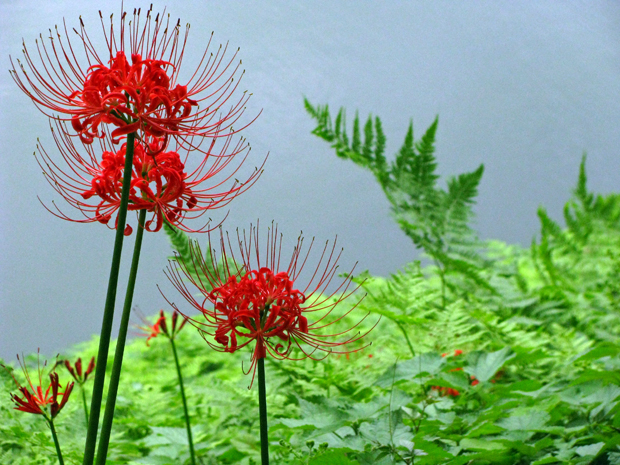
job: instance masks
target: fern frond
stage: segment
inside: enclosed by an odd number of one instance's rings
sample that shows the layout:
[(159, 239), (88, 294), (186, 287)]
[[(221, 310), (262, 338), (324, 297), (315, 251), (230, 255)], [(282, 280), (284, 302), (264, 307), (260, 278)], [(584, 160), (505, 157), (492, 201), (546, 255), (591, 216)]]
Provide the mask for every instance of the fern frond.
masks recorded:
[(415, 141), (413, 125), (410, 121), (403, 143), (393, 162), (388, 164), (384, 155), (386, 140), (379, 117), (369, 116), (364, 127), (364, 140), (362, 144), (359, 116), (357, 112), (353, 123), (351, 144), (347, 139), (344, 118), (344, 108), (340, 110), (333, 125), (326, 105), (314, 107), (306, 103), (309, 114), (317, 121), (317, 128), (312, 132), (331, 142), (339, 157), (346, 158), (371, 171), (379, 182), (391, 205), (392, 214), (401, 228), (417, 248), (423, 248), (425, 252), (446, 269), (453, 265), (451, 272), (460, 273), (489, 290), (493, 288), (480, 275), (482, 261), (478, 255), (481, 248), (477, 236), (468, 224), (474, 217), (471, 207), (478, 192), (477, 188), (484, 170), (483, 164), (474, 172), (462, 174), (448, 182), (448, 191), (436, 187), (439, 176), (436, 172), (437, 163), (434, 155), (438, 116), (419, 141)]
[(577, 186), (573, 192), (576, 198), (580, 201), (581, 205), (584, 210), (588, 210), (592, 207), (593, 201), (593, 195), (587, 191), (587, 179), (585, 167), (587, 155), (584, 152), (580, 165), (579, 174)]
[(419, 155), (424, 159), (432, 158), (435, 151), (435, 147), (434, 147), (436, 131), (438, 126), (438, 117), (436, 117), (432, 124), (427, 130), (420, 141), (416, 144), (416, 148)]
[(480, 165), (478, 169), (472, 172), (462, 174), (457, 177), (453, 177), (448, 180), (448, 194), (446, 198), (446, 202), (445, 210), (447, 218), (457, 220), (470, 221), (471, 211), (469, 207), (473, 204), (478, 193), (478, 186), (484, 171), (484, 165)]
[(353, 133), (351, 143), (351, 151), (356, 154), (360, 154), (361, 140), (360, 131), (359, 114), (356, 112), (353, 124)]

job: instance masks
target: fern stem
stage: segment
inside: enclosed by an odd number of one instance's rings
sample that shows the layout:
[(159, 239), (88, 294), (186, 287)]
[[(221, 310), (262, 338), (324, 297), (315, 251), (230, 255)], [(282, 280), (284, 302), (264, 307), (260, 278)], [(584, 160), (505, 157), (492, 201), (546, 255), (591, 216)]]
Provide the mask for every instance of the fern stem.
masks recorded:
[(192, 465), (196, 465), (195, 453), (191, 429), (190, 419), (189, 417), (186, 398), (184, 390), (184, 386), (177, 352), (173, 337), (169, 339), (172, 346), (173, 353), (177, 372), (184, 411), (187, 432), (190, 451)]
[(56, 432), (52, 419), (49, 419), (48, 422), (54, 442), (59, 462), (60, 465), (64, 465), (64, 462), (61, 451), (60, 446)]
[(413, 358), (416, 355), (407, 333), (405, 329), (401, 323), (397, 321), (394, 320), (397, 325), (402, 332), (405, 338), (410, 351)]
[(96, 465), (105, 465), (112, 426), (116, 400), (122, 366), (125, 345), (137, 273), (146, 217), (146, 210), (142, 209), (139, 214), (139, 218), (129, 278), (116, 348), (104, 416), (97, 453)]
[(89, 418), (84, 454), (83, 465), (92, 465), (94, 460), (96, 442), (103, 392), (110, 339), (111, 335), (118, 279), (122, 250), (132, 172), (134, 150), (135, 132), (127, 135), (124, 175), (121, 198), (117, 219), (117, 225), (111, 266), (99, 344), (91, 404), (91, 410)]
[(445, 273), (445, 269), (441, 267), (440, 261), (438, 259), (434, 258), (434, 262), (436, 267), (437, 267), (441, 283), (441, 296), (442, 300), (441, 309), (445, 311), (446, 305), (446, 288)]
[(269, 465), (268, 436), (267, 411), (266, 396), (265, 377), (264, 358), (259, 358), (257, 363), (258, 367), (259, 401), (260, 432), (261, 456), (261, 465)]

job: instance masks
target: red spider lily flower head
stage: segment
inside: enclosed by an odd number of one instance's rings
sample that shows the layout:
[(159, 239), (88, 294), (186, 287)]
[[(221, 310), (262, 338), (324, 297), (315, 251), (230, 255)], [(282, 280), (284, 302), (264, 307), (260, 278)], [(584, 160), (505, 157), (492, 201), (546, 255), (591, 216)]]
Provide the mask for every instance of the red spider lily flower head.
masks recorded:
[[(252, 372), (252, 385), (257, 361), (269, 355), (277, 359), (299, 360), (308, 357), (315, 359), (315, 352), (343, 354), (359, 351), (367, 346), (354, 345), (349, 350), (343, 346), (356, 343), (369, 332), (361, 333), (355, 329), (368, 315), (348, 329), (329, 334), (324, 328), (340, 321), (353, 311), (356, 305), (342, 315), (330, 319), (330, 314), (339, 303), (351, 296), (356, 289), (350, 290), (351, 281), (347, 279), (330, 295), (323, 294), (337, 272), (337, 263), (341, 253), (336, 254), (336, 243), (331, 247), (326, 243), (317, 266), (304, 288), (298, 287), (301, 283), (300, 275), (304, 269), (313, 244), (303, 253), (303, 237), (299, 237), (289, 264), (281, 263), (282, 237), (271, 224), (264, 255), (261, 255), (258, 226), (250, 228), (249, 235), (237, 233), (239, 254), (235, 255), (230, 238), (220, 231), (221, 256), (218, 263), (214, 250), (204, 256), (198, 244), (191, 244), (192, 264), (199, 274), (192, 273), (178, 260), (168, 267), (167, 274), (172, 283), (192, 306), (201, 312), (205, 320), (190, 318), (190, 322), (199, 329), (208, 344), (214, 349), (225, 352), (234, 352), (253, 343), (251, 363), (247, 373)], [(187, 286), (187, 280), (201, 291), (201, 298), (197, 300)]]
[(95, 367), (95, 357), (92, 357), (87, 368), (85, 372), (83, 372), (82, 367), (82, 361), (81, 357), (76, 360), (74, 367), (69, 360), (64, 360), (64, 364), (67, 369), (73, 378), (81, 385), (85, 383), (89, 376), (93, 371)]
[[(148, 136), (167, 139), (171, 136), (187, 142), (187, 137), (220, 135), (238, 121), (244, 111), (249, 95), (245, 91), (237, 101), (229, 102), (241, 80), (236, 78), (241, 62), (236, 61), (237, 50), (230, 59), (226, 58), (228, 46), (220, 46), (215, 53), (210, 52), (212, 34), (195, 70), (186, 81), (179, 83), (181, 68), (189, 32), (189, 25), (182, 31), (180, 20), (175, 24), (165, 12), (154, 14), (151, 7), (143, 17), (140, 9), (134, 10), (133, 19), (127, 20), (127, 13), (122, 11), (117, 27), (111, 15), (108, 28), (99, 12), (105, 45), (104, 53), (96, 51), (95, 42), (87, 34), (81, 16), (79, 30), (73, 29), (78, 43), (71, 44), (67, 25), (49, 32), (49, 43), (41, 37), (36, 42), (37, 53), (31, 55), (24, 44), (24, 62), (13, 63), (11, 74), (20, 89), (28, 95), (42, 112), (49, 116), (56, 114), (68, 121), (84, 143), (89, 144), (106, 131), (115, 142), (124, 135), (135, 132), (144, 138)], [(104, 129), (104, 125), (115, 127), (111, 132)], [(78, 49), (83, 50), (84, 56), (78, 58)]]
[(140, 337), (146, 337), (146, 345), (149, 346), (150, 340), (157, 337), (161, 332), (161, 326), (163, 320), (165, 326), (165, 317), (162, 310), (157, 320), (153, 323), (150, 322), (138, 308), (134, 308), (134, 312), (138, 314), (141, 324), (134, 324), (133, 326), (139, 331), (134, 334)]
[[(146, 230), (154, 232), (159, 231), (165, 221), (187, 232), (201, 232), (207, 230), (207, 224), (197, 229), (191, 229), (185, 225), (185, 220), (198, 218), (209, 210), (225, 206), (235, 197), (249, 188), (258, 178), (262, 171), (257, 167), (244, 182), (239, 182), (235, 177), (249, 154), (249, 146), (242, 137), (234, 144), (234, 134), (230, 133), (226, 139), (211, 138), (209, 148), (201, 161), (197, 161), (188, 166), (188, 149), (160, 150), (164, 139), (150, 138), (148, 146), (138, 142), (134, 148), (132, 176), (128, 207), (129, 211), (148, 210), (152, 215), (145, 225)], [(37, 145), (37, 160), (51, 186), (72, 206), (79, 210), (84, 218), (72, 218), (61, 211), (55, 204), (53, 209), (46, 207), (52, 213), (60, 218), (82, 223), (99, 222), (115, 229), (117, 222), (116, 212), (120, 207), (126, 149), (126, 143), (114, 150), (108, 137), (100, 140), (98, 152), (95, 145), (82, 144), (76, 146), (67, 132), (67, 127), (57, 120), (56, 129), (52, 128), (52, 133), (63, 160), (55, 161), (41, 145)], [(131, 234), (131, 227), (127, 225), (125, 235)], [(230, 166), (235, 158), (240, 161), (236, 166)]]
[(179, 312), (175, 310), (171, 317), (171, 328), (169, 329), (165, 314), (163, 310), (161, 310), (157, 319), (154, 324), (151, 324), (143, 314), (139, 310), (135, 309), (142, 323), (141, 325), (134, 325), (140, 332), (136, 334), (143, 337), (147, 337), (146, 344), (148, 346), (151, 339), (156, 337), (160, 334), (164, 334), (168, 338), (173, 340), (185, 325), (188, 318), (182, 315), (181, 314), (182, 321), (177, 327), (179, 315)]
[[(21, 394), (11, 394), (11, 398), (16, 405), (15, 409), (24, 412), (43, 415), (49, 421), (53, 420), (58, 414), (67, 402), (74, 386), (73, 382), (67, 385), (64, 392), (59, 392), (60, 386), (58, 374), (54, 371), (49, 374), (50, 383), (44, 390), (43, 383), (42, 367), (38, 362), (38, 384), (34, 384), (26, 368), (25, 363), (17, 356), (19, 362), (27, 382), (28, 386), (22, 386), (10, 372)], [(58, 399), (59, 395), (62, 397), (59, 403)], [(42, 366), (45, 367), (46, 363)]]

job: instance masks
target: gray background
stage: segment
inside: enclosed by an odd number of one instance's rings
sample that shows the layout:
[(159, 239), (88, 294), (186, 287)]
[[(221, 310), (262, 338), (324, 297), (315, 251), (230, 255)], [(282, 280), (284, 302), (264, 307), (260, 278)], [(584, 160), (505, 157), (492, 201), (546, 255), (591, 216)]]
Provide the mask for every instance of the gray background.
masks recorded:
[[(225, 225), (230, 230), (260, 218), (264, 224), (275, 218), (290, 244), (300, 231), (323, 240), (337, 235), (345, 250), (341, 263), (344, 269), (359, 261), (358, 269), (385, 276), (419, 255), (390, 218), (388, 204), (371, 174), (336, 158), (329, 146), (309, 133), (314, 126), (302, 107), (303, 94), (313, 102), (347, 107), (351, 116), (356, 108), (364, 118), (370, 111), (382, 118), (388, 139), (388, 154), (397, 151), (411, 117), (419, 137), (438, 113), (440, 117), (437, 150), (440, 173), (445, 176), (471, 171), (484, 162), (486, 169), (479, 191), (477, 227), (482, 237), (527, 245), (538, 230), (536, 210), (542, 203), (557, 220), (575, 182), (582, 151), (587, 151), (590, 189), (604, 193), (618, 190), (617, 151), (620, 140), (620, 3), (597, 1), (463, 2), (411, 1), (220, 1), (168, 1), (168, 12), (192, 24), (185, 68), (187, 72), (213, 29), (216, 41), (240, 48), (246, 74), (241, 85), (253, 93), (248, 113), (264, 112), (245, 133), (253, 147), (251, 167), (270, 151), (264, 175), (250, 191), (233, 202)], [(114, 233), (99, 224), (82, 225), (59, 220), (47, 213), (36, 199), (55, 199), (32, 156), (37, 136), (51, 149), (47, 120), (18, 89), (6, 71), (0, 74), (0, 356), (13, 360), (16, 352), (41, 350), (49, 355), (99, 332)], [(81, 1), (0, 2), (0, 61), (7, 70), (9, 54), (19, 58), (22, 37), (32, 50), (36, 36), (66, 18), (68, 26), (77, 26), (81, 14), (93, 39), (101, 37), (97, 9), (118, 15), (120, 1), (100, 1), (95, 8)], [(170, 249), (163, 233), (145, 235), (144, 249), (134, 302), (147, 315), (165, 306), (156, 283), (174, 300), (179, 300), (162, 273)], [(121, 283), (124, 287), (132, 242), (127, 241)], [(166, 4), (155, 0), (156, 12)]]

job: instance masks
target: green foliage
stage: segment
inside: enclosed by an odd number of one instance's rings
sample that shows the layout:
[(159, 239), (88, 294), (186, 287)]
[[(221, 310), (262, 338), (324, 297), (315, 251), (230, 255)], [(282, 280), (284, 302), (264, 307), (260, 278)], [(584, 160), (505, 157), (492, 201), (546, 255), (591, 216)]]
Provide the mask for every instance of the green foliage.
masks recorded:
[[(268, 359), (266, 366), (272, 463), (285, 465), (504, 464), (620, 464), (620, 195), (601, 196), (588, 192), (584, 158), (575, 190), (565, 209), (565, 228), (540, 209), (541, 234), (528, 250), (492, 240), (467, 260), (452, 252), (457, 239), (444, 234), (445, 247), (450, 259), (425, 267), (415, 261), (386, 279), (363, 273), (353, 279), (360, 284), (359, 298), (335, 308), (345, 329), (367, 312), (384, 317), (369, 335), (373, 345), (359, 352), (329, 356), (325, 360), (279, 361)], [(221, 353), (211, 350), (189, 324), (176, 340), (184, 376), (199, 464), (260, 464), (257, 389), (248, 390), (249, 378), (242, 375), (241, 362), (248, 363), (250, 352)], [(126, 368), (122, 378), (108, 464), (189, 464), (182, 405), (169, 343), (156, 337), (148, 348), (141, 338), (128, 344), (125, 354)], [(8, 396), (16, 387), (6, 370), (0, 370), (0, 464), (56, 464), (53, 444), (43, 419), (13, 410)], [(344, 131), (344, 111), (332, 123), (326, 111), (309, 106), (326, 138), (331, 137), (339, 155), (376, 170), (387, 185), (397, 169), (382, 158), (386, 140), (378, 119), (354, 130), (351, 142)], [(477, 178), (471, 173), (457, 178), (442, 195), (435, 185), (434, 130), (415, 144), (410, 132), (401, 151), (410, 153), (398, 163), (416, 165), (420, 187), (425, 181), (437, 197), (461, 199), (461, 207), (440, 210), (460, 220), (431, 219), (433, 212), (424, 212), (427, 231), (438, 225), (459, 224), (464, 228)], [(79, 399), (72, 397), (55, 422), (67, 464), (79, 464), (86, 429)], [(183, 267), (202, 262), (190, 259), (190, 241), (182, 232), (166, 229)], [(72, 350), (87, 360), (96, 352), (97, 340)], [(476, 264), (477, 279), (461, 269), (458, 260)], [(368, 317), (358, 328), (363, 333), (375, 321)], [(66, 372), (61, 372), (62, 385), (70, 379)], [(204, 255), (204, 262), (213, 264), (212, 255)], [(437, 267), (450, 276), (445, 281)]]
[(209, 241), (203, 253), (197, 241), (193, 241), (186, 233), (167, 222), (164, 222), (164, 230), (169, 240), (174, 251), (174, 255), (169, 257), (169, 260), (178, 264), (180, 268), (184, 270), (188, 277), (201, 285), (206, 292), (211, 291), (211, 283), (209, 279), (201, 279), (200, 276), (207, 274), (212, 277), (225, 275), (224, 271), (226, 267), (233, 274), (240, 271), (240, 267), (228, 256), (226, 261), (217, 261), (216, 255)]
[[(482, 270), (486, 264), (481, 258), (479, 251), (483, 247), (469, 223), (474, 217), (472, 209), (484, 169), (482, 164), (473, 172), (460, 174), (447, 180), (447, 191), (436, 185), (439, 177), (436, 173), (435, 142), (438, 118), (429, 127), (420, 140), (414, 141), (413, 123), (409, 124), (403, 145), (396, 155), (394, 160), (388, 163), (384, 154), (386, 142), (380, 119), (369, 116), (364, 127), (364, 139), (362, 143), (359, 118), (356, 113), (353, 123), (353, 134), (350, 140), (347, 134), (345, 110), (341, 108), (333, 122), (327, 105), (314, 106), (305, 98), (306, 111), (318, 122), (313, 133), (331, 144), (339, 157), (350, 160), (372, 172), (389, 200), (394, 218), (416, 247), (421, 248), (433, 259), (443, 285), (442, 293), (449, 284), (450, 274), (458, 274), (476, 282), (490, 292), (495, 291), (482, 275)], [(458, 284), (452, 283), (452, 290), (458, 290)]]

